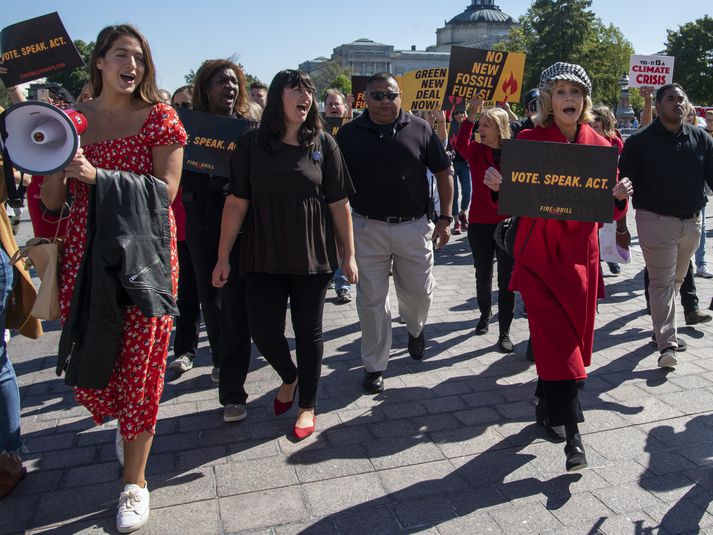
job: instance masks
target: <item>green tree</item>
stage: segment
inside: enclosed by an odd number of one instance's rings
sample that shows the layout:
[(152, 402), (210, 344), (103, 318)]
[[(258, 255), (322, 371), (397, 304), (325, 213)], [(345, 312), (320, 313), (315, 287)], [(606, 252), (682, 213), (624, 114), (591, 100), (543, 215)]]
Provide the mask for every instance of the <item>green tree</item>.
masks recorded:
[(5, 84), (0, 83), (0, 107), (6, 108), (10, 106), (11, 105), (11, 101), (10, 100), (9, 95), (4, 85)]
[(88, 68), (95, 43), (94, 42), (86, 43), (81, 40), (75, 40), (74, 44), (85, 63), (85, 67), (80, 67), (73, 70), (48, 76), (47, 81), (51, 83), (59, 83), (66, 89), (76, 98), (80, 93), (85, 84), (89, 81), (89, 70)]
[(195, 71), (191, 68), (188, 73), (184, 76), (185, 81), (187, 85), (193, 84), (195, 77)]
[[(351, 73), (337, 62), (329, 59), (322, 64), (317, 72), (310, 74), (316, 89), (316, 95), (319, 95), (322, 100), (325, 98), (325, 90), (333, 87), (339, 89), (346, 94), (351, 91)], [(346, 92), (341, 88), (348, 88)]]
[[(347, 95), (352, 92), (351, 77), (345, 74), (339, 74), (328, 84), (328, 88), (332, 88), (337, 89), (345, 95)], [(326, 98), (326, 94), (322, 94), (322, 99)]]
[(698, 105), (711, 105), (713, 101), (713, 18), (708, 15), (679, 27), (678, 30), (669, 30), (666, 45), (666, 51), (667, 55), (675, 56), (674, 81), (682, 85), (686, 91), (691, 101)]
[(539, 86), (539, 76), (544, 69), (558, 61), (581, 64), (585, 69), (593, 82), (593, 100), (615, 107), (620, 89), (616, 82), (623, 72), (628, 72), (629, 58), (634, 49), (618, 28), (612, 25), (606, 26), (591, 10), (591, 0), (534, 0), (527, 13), (519, 18), (518, 25), (513, 27), (506, 41), (495, 46), (500, 50), (527, 53), (523, 91)]

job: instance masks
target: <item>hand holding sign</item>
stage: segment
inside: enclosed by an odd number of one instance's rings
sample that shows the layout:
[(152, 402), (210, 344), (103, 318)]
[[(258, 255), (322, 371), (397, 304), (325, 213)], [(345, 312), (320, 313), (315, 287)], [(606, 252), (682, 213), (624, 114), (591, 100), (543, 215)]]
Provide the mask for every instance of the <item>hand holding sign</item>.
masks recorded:
[(627, 199), (633, 195), (633, 186), (631, 182), (627, 177), (622, 177), (613, 189), (613, 194), (615, 198), (621, 201)]
[(493, 167), (489, 167), (485, 172), (483, 181), (486, 186), (495, 192), (499, 192), (502, 181), (502, 175), (498, 170)]
[(483, 101), (478, 97), (474, 97), (469, 101), (467, 111), (468, 120), (473, 122), (478, 114), (482, 111), (483, 105)]

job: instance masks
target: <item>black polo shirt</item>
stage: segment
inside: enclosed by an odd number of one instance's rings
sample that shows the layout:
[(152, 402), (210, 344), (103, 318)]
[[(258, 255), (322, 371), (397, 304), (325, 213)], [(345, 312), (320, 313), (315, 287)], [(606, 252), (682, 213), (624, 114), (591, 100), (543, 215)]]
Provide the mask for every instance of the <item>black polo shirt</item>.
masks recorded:
[(420, 217), (426, 213), (430, 193), (426, 172), (428, 168), (434, 174), (450, 168), (450, 161), (440, 140), (431, 126), (425, 121), (401, 110), (394, 124), (390, 126), (378, 125), (370, 120), (368, 110), (339, 129), (336, 138), (345, 160), (356, 191), (349, 199), (355, 212), (372, 217)]
[(620, 176), (629, 178), (633, 185), (634, 191), (632, 199), (634, 207), (665, 215), (679, 217), (690, 217), (705, 206), (707, 200), (704, 190), (704, 182), (713, 188), (713, 138), (699, 128), (684, 124), (681, 131), (674, 133), (667, 130), (657, 118), (650, 126), (633, 134), (626, 142), (619, 163)]

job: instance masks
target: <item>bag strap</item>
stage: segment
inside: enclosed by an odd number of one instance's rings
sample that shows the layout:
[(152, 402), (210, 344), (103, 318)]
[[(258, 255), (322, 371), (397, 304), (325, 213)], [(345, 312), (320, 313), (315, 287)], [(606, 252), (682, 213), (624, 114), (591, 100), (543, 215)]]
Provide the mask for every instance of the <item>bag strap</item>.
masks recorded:
[(0, 135), (2, 147), (3, 168), (8, 198), (7, 200), (9, 205), (14, 208), (24, 207), (25, 187), (21, 180), (19, 187), (15, 182), (13, 167), (7, 147), (7, 142), (8, 134), (5, 121), (7, 112), (3, 112), (0, 116)]

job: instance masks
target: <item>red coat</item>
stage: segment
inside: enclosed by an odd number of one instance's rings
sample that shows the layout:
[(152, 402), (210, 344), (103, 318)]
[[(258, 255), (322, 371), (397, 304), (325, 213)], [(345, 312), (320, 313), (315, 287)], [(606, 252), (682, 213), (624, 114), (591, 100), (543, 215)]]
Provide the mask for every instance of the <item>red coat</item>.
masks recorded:
[(490, 166), (499, 169), (499, 165), (495, 165), (491, 148), (475, 141), (471, 141), (471, 134), (475, 123), (465, 120), (460, 125), (455, 147), (461, 156), (467, 160), (470, 170), (472, 186), (472, 194), (468, 218), (469, 223), (479, 223), (494, 224), (508, 217), (497, 213), (497, 206), (491, 199), (491, 190), (483, 183), (484, 173)]
[[(515, 243), (515, 264), (510, 285), (511, 290), (520, 292), (526, 307), (538, 376), (548, 381), (582, 379), (586, 377), (585, 367), (591, 363), (599, 271), (598, 223), (521, 217)], [(518, 139), (567, 143), (566, 139), (555, 124), (547, 128), (538, 127), (519, 133)], [(610, 146), (609, 142), (600, 136), (589, 125), (581, 125), (575, 143), (593, 145)], [(617, 210), (612, 199), (614, 219), (622, 217), (627, 210)]]

